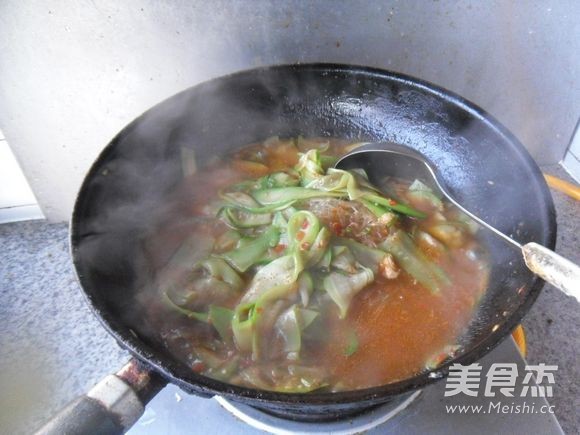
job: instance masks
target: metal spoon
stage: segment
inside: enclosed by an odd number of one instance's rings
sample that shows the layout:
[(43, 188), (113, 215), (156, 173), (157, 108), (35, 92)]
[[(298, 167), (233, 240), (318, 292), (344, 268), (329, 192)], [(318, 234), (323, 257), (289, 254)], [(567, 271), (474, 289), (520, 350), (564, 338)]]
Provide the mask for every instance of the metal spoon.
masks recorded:
[(338, 160), (334, 167), (341, 169), (350, 169), (361, 168), (365, 170), (371, 179), (379, 179), (386, 175), (409, 179), (418, 178), (437, 189), (452, 203), (482, 226), (486, 228), (521, 251), (526, 265), (534, 273), (543, 279), (561, 290), (566, 294), (575, 298), (580, 302), (580, 267), (545, 247), (533, 242), (523, 245), (497, 229), (467, 210), (450, 195), (445, 186), (438, 176), (437, 167), (417, 151), (403, 145), (386, 143), (367, 143), (355, 149)]

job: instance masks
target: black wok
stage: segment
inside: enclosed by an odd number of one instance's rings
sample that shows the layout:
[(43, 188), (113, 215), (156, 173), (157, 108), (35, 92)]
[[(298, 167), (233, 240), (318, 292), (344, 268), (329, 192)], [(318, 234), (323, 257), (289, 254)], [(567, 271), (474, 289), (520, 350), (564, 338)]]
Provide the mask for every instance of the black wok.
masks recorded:
[(134, 295), (146, 282), (151, 273), (140, 259), (144, 232), (150, 229), (156, 214), (181, 178), (180, 156), (182, 147), (193, 148), (199, 165), (236, 147), (272, 136), (324, 136), (402, 143), (420, 151), (437, 164), (452, 194), (468, 209), (522, 243), (534, 241), (554, 249), (556, 233), (555, 212), (550, 194), (538, 167), (517, 139), (487, 113), (464, 99), (434, 85), (395, 73), (358, 66), (315, 64), (270, 67), (241, 72), (200, 84), (172, 97), (151, 109), (122, 130), (103, 151), (90, 170), (78, 195), (71, 226), (72, 255), (80, 283), (92, 310), (122, 347), (130, 351), (141, 364), (189, 393), (210, 397), (218, 395), (297, 419), (327, 419), (356, 412), (410, 393), (446, 376), (450, 363), (469, 364), (481, 358), (509, 334), (536, 299), (544, 283), (529, 272), (518, 254), (500, 240), (485, 237), (492, 259), (491, 280), (481, 308), (463, 341), (465, 351), (439, 368), (396, 383), (369, 389), (339, 393), (282, 394), (233, 386), (198, 375), (172, 357), (157, 341), (147, 325), (147, 319), (134, 314)]

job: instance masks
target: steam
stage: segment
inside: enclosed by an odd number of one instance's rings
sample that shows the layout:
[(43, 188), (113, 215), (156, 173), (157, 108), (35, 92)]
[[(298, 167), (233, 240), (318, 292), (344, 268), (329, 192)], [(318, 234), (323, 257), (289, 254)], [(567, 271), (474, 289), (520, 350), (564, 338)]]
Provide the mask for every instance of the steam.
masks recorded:
[[(86, 182), (77, 220), (78, 242), (76, 253), (80, 276), (86, 291), (138, 334), (145, 342), (155, 344), (157, 331), (147, 321), (147, 313), (136, 309), (136, 294), (149, 291), (153, 272), (144, 254), (145, 238), (156, 231), (161, 223), (170, 220), (172, 227), (187, 226), (192, 218), (172, 200), (182, 178), (182, 148), (192, 150), (199, 168), (241, 146), (273, 136), (331, 136), (356, 140), (387, 140), (416, 148), (436, 164), (454, 196), (471, 211), (522, 243), (538, 240), (539, 226), (530, 207), (534, 202), (537, 187), (528, 185), (531, 174), (520, 169), (529, 161), (520, 151), (506, 152), (505, 133), (476, 113), (472, 118), (435, 94), (412, 88), (396, 80), (391, 87), (373, 75), (304, 67), (296, 70), (288, 69), (260, 70), (206, 83), (174, 97), (151, 110), (124, 130), (111, 147), (103, 153)], [(465, 340), (468, 344), (481, 339), (496, 322), (503, 322), (518, 307), (525, 292), (516, 295), (515, 290), (529, 283), (529, 276), (522, 269), (518, 254), (488, 234), (484, 236), (494, 263), (490, 285), (496, 290), (487, 296)]]

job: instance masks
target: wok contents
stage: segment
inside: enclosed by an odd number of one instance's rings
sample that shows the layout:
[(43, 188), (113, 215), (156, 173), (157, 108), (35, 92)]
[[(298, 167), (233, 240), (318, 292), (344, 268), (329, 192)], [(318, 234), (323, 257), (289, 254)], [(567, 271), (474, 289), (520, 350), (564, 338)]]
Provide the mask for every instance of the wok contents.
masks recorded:
[(232, 384), (266, 390), (293, 393), (354, 390), (395, 382), (434, 368), (461, 350), (460, 341), (487, 286), (488, 267), (484, 250), (476, 237), (477, 225), (422, 181), (395, 179), (387, 176), (373, 185), (364, 171), (332, 169), (337, 157), (358, 146), (341, 140), (295, 138), (282, 140), (277, 137), (244, 148), (198, 170), (191, 150), (183, 150), (184, 178), (175, 197), (184, 219), (164, 222), (146, 244), (155, 271), (156, 290), (150, 298), (149, 316), (161, 340), (174, 356), (197, 373)]

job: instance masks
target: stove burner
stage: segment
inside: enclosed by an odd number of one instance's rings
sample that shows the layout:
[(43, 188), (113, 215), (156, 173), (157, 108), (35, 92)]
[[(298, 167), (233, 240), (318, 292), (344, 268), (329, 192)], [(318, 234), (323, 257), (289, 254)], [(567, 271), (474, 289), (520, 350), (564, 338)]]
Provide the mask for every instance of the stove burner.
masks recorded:
[(392, 401), (374, 408), (368, 412), (337, 421), (321, 423), (304, 422), (288, 420), (274, 416), (263, 411), (244, 404), (235, 403), (219, 396), (214, 397), (216, 401), (225, 409), (242, 421), (256, 429), (279, 435), (328, 433), (335, 435), (348, 435), (360, 433), (374, 428), (386, 422), (405, 409), (421, 394), (420, 390), (403, 399)]

